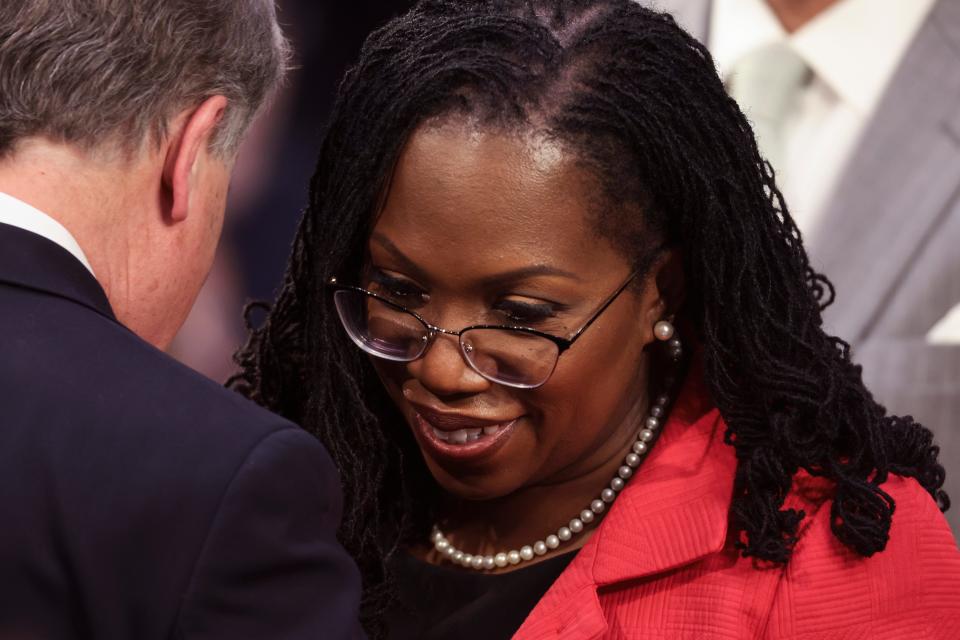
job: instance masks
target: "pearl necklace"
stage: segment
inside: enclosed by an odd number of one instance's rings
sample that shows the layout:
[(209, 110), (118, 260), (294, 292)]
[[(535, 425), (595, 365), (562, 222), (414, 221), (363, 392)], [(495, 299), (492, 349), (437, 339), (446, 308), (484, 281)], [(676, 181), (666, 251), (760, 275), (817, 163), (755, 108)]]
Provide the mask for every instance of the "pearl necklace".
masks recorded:
[[(630, 453), (625, 456), (624, 463), (598, 498), (594, 500), (565, 526), (530, 545), (526, 545), (517, 550), (489, 555), (471, 555), (454, 547), (438, 527), (434, 527), (431, 536), (432, 543), (441, 556), (454, 563), (480, 571), (488, 571), (531, 560), (559, 547), (581, 533), (585, 527), (601, 515), (616, 498), (648, 452), (656, 438), (665, 416), (669, 397), (661, 394), (656, 400), (650, 411), (643, 428), (639, 433)], [(678, 344), (672, 355), (678, 360), (680, 355)]]

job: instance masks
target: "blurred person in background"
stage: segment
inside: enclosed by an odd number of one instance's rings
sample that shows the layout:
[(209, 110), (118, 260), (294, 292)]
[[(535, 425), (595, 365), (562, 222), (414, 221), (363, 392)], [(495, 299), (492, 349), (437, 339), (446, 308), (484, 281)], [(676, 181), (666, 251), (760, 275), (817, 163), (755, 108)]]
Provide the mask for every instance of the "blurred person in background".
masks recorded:
[(832, 294), (829, 280), (811, 268), (794, 222), (740, 110), (728, 96), (703, 46), (678, 28), (672, 18), (626, 0), (427, 0), (370, 36), (342, 85), (322, 143), (305, 212), (276, 304), (238, 359), (245, 366), (234, 387), (320, 436), (339, 465), (347, 491), (341, 539), (357, 559), (364, 577), (363, 619), (369, 633), (392, 638), (675, 638), (951, 638), (960, 622), (960, 558), (944, 516), (943, 471), (929, 429), (877, 406), (844, 342), (823, 332), (821, 310)]
[(301, 429), (215, 384), (162, 353), (184, 320), (210, 267), (222, 227), (228, 183), (238, 147), (248, 125), (283, 78), (289, 51), (270, 0), (3, 0), (0, 9), (0, 467), (0, 638), (166, 639), (171, 637), (304, 639), (356, 637), (360, 580), (355, 566), (336, 540), (342, 501), (337, 473), (323, 447)]
[(365, 37), (378, 26), (412, 6), (413, 0), (356, 0), (348, 3), (318, 0), (281, 0), (278, 4), (279, 20), (293, 45), (293, 67), (284, 86), (261, 118), (257, 119), (241, 149), (230, 191), (224, 237), (212, 270), (187, 321), (170, 348), (171, 355), (220, 383), (236, 370), (231, 358), (245, 338), (241, 309), (249, 300), (271, 300), (282, 278), (297, 223), (307, 202), (307, 186), (316, 161), (315, 153), (341, 77), (358, 53)]
[[(815, 267), (827, 275), (836, 287), (837, 301), (824, 311), (825, 328), (852, 344), (854, 360), (863, 365), (865, 381), (881, 403), (894, 413), (912, 415), (935, 432), (946, 470), (946, 492), (960, 496), (960, 112), (960, 1), (947, 0), (651, 0), (646, 3), (674, 14), (682, 26), (708, 46), (730, 93), (736, 98), (756, 130), (764, 157), (771, 162)], [(952, 509), (947, 516), (956, 535), (960, 535), (960, 510)]]

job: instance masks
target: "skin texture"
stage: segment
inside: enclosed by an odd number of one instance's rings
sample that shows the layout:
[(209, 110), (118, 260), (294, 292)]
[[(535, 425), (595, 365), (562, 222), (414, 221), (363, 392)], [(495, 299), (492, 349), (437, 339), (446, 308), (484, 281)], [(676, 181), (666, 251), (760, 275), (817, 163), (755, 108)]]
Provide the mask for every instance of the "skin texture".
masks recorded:
[(838, 0), (768, 0), (768, 4), (776, 15), (787, 32), (791, 33), (799, 29), (820, 14), (838, 2)]
[[(489, 382), (467, 367), (453, 336), (439, 336), (423, 358), (404, 365), (372, 360), (388, 391), (418, 439), (430, 471), (450, 498), (444, 509), (443, 530), (457, 547), (471, 553), (492, 553), (530, 544), (569, 521), (607, 484), (634, 440), (648, 403), (649, 379), (660, 379), (665, 372), (648, 370), (654, 323), (670, 314), (678, 298), (678, 260), (668, 251), (647, 276), (625, 291), (560, 359), (551, 379), (537, 390), (517, 390)], [(590, 228), (590, 220), (600, 187), (565, 148), (537, 135), (495, 133), (456, 123), (419, 129), (404, 149), (369, 243), (368, 286), (377, 289), (379, 273), (425, 294), (415, 309), (431, 323), (454, 331), (473, 324), (520, 324), (504, 312), (504, 302), (527, 304), (559, 303), (556, 317), (529, 326), (566, 338), (573, 334), (631, 274), (631, 262)], [(456, 462), (433, 455), (415, 426), (416, 407), (503, 422), (519, 419), (507, 443), (489, 458)], [(503, 278), (504, 274), (531, 268), (550, 268), (564, 273)], [(419, 553), (433, 557), (426, 547)]]
[(161, 349), (166, 348), (183, 323), (211, 267), (222, 228), (232, 162), (209, 152), (209, 145), (228, 102), (223, 96), (215, 96), (177, 115), (169, 124), (167, 137), (158, 144), (146, 140), (134, 156), (117, 152), (115, 143), (107, 141), (100, 148), (88, 150), (43, 138), (21, 140), (13, 154), (0, 160), (0, 189), (53, 217), (70, 231), (85, 253), (119, 320), (141, 337)]

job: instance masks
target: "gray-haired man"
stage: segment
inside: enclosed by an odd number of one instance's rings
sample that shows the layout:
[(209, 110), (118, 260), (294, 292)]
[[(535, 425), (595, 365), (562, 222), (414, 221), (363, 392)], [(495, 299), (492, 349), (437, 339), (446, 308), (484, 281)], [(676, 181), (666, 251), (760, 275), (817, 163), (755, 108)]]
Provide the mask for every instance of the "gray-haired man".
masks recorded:
[(0, 21), (0, 637), (128, 639), (193, 638), (336, 638), (358, 636), (359, 574), (335, 538), (342, 505), (337, 475), (321, 445), (300, 429), (187, 370), (161, 353), (182, 323), (211, 264), (221, 228), (233, 156), (246, 127), (283, 75), (288, 53), (271, 0), (1, 0)]

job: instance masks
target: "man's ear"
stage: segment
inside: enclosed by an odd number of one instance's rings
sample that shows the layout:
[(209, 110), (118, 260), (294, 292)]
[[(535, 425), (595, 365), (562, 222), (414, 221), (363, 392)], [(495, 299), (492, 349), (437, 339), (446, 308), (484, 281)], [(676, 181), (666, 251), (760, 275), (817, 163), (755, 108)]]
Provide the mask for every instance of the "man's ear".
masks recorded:
[(165, 160), (163, 175), (164, 202), (168, 203), (168, 209), (165, 213), (173, 223), (185, 221), (190, 208), (190, 199), (194, 185), (193, 179), (202, 150), (207, 149), (226, 110), (228, 101), (224, 96), (214, 96), (207, 99), (192, 112), (186, 115), (180, 130), (172, 132), (172, 136)]

